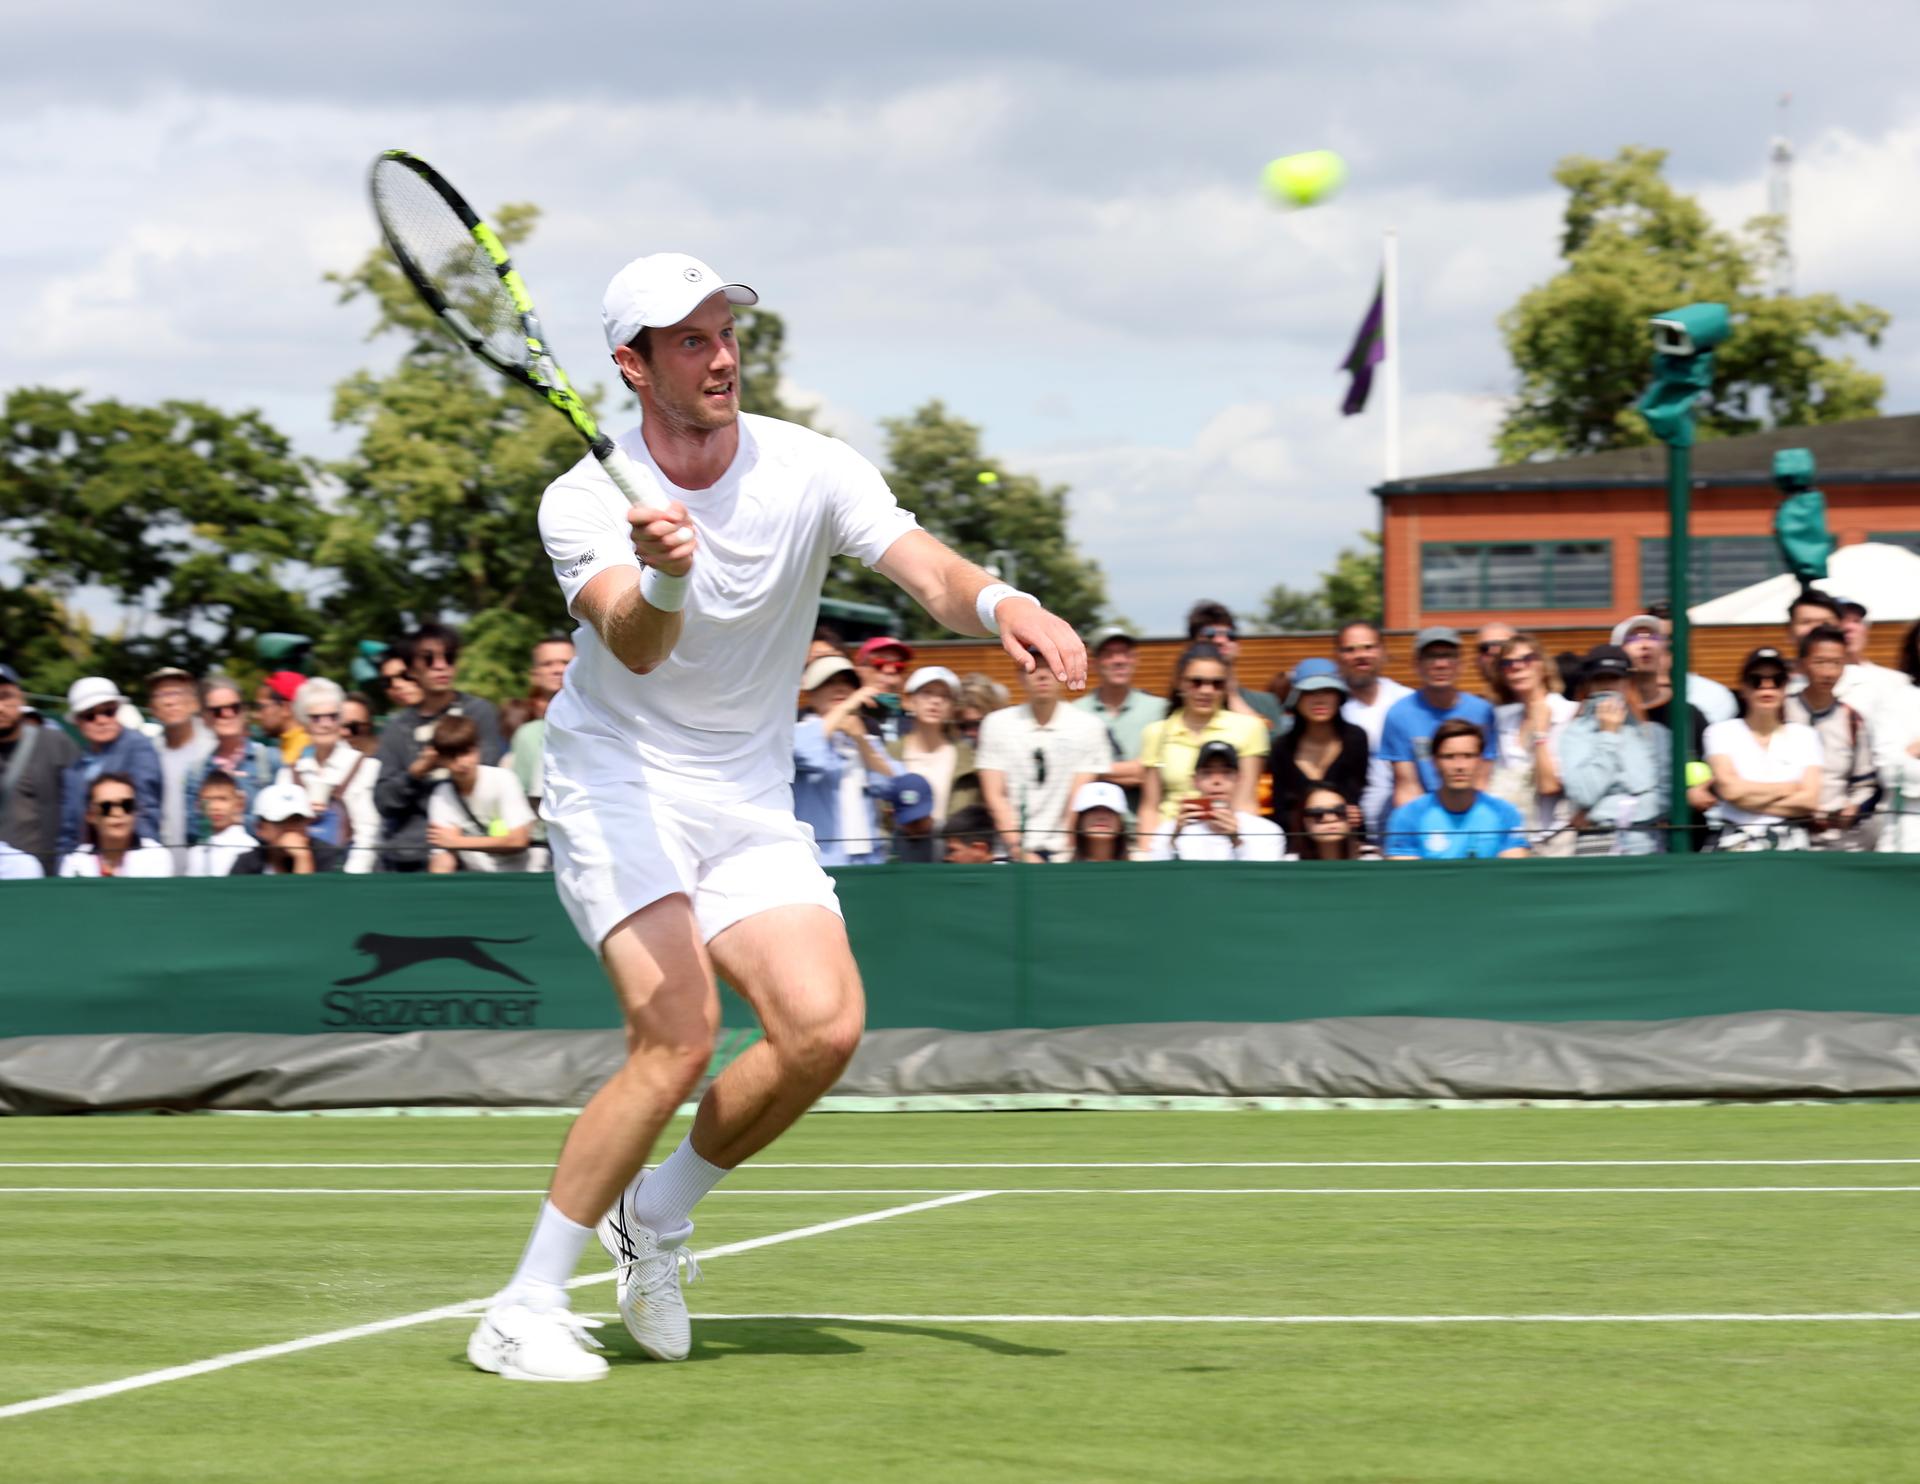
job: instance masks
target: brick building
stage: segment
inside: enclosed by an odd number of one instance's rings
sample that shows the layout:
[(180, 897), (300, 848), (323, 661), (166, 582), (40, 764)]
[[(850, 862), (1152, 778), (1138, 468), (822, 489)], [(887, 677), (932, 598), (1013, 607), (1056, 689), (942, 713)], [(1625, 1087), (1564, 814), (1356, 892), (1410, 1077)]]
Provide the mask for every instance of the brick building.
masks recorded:
[[(1434, 622), (1468, 627), (1492, 618), (1542, 628), (1604, 626), (1666, 594), (1665, 449), (1658, 445), (1576, 458), (1393, 481), (1375, 488), (1382, 506), (1386, 622), (1389, 629), (1411, 630)], [(1834, 535), (1843, 546), (1870, 539), (1920, 549), (1920, 419), (1916, 414), (1701, 442), (1694, 450), (1692, 597), (1697, 604), (1784, 571), (1770, 533), (1779, 495), (1771, 480), (1772, 456), (1779, 448), (1804, 447), (1813, 452)]]

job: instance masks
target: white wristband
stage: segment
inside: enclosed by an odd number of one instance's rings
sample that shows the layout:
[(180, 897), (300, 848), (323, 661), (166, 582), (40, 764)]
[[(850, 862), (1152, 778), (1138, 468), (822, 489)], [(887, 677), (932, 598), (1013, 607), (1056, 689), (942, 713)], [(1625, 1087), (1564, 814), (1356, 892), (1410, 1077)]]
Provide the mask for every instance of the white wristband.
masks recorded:
[(642, 570), (641, 589), (643, 598), (649, 605), (662, 612), (678, 612), (684, 607), (690, 586), (690, 575), (672, 576), (650, 566)]
[(1032, 596), (1004, 583), (995, 583), (981, 590), (976, 600), (976, 614), (981, 624), (989, 634), (998, 635), (1000, 630), (996, 615), (997, 606), (1010, 597), (1021, 597), (1037, 602)]

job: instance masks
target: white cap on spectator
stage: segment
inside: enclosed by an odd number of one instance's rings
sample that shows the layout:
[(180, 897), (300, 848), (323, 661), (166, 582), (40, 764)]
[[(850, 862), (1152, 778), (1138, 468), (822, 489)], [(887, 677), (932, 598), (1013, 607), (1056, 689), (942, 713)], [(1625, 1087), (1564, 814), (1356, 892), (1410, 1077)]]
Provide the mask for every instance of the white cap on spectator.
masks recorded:
[(858, 674), (851, 662), (842, 655), (821, 656), (806, 667), (801, 678), (801, 690), (812, 691), (842, 672), (857, 686), (859, 682)]
[(294, 817), (311, 818), (313, 814), (311, 803), (305, 790), (296, 784), (282, 781), (263, 788), (254, 800), (253, 813), (259, 820), (278, 823)]
[(106, 678), (94, 676), (77, 680), (70, 688), (67, 699), (69, 721), (76, 721), (81, 714), (108, 703), (126, 704), (127, 700), (114, 682)]
[(1632, 635), (1643, 630), (1650, 631), (1657, 637), (1665, 638), (1666, 628), (1663, 622), (1655, 616), (1646, 613), (1627, 618), (1615, 626), (1611, 632), (1610, 641), (1613, 645), (1623, 646)]
[(664, 252), (638, 258), (627, 264), (611, 279), (603, 299), (603, 325), (610, 351), (631, 342), (643, 328), (664, 328), (680, 323), (712, 294), (724, 292), (730, 304), (743, 305), (757, 304), (757, 293), (746, 285), (725, 282), (706, 264), (686, 254)]
[(904, 693), (910, 695), (929, 683), (944, 682), (957, 697), (961, 689), (961, 684), (956, 674), (950, 668), (934, 665), (920, 667), (911, 674), (904, 685)]
[(1127, 802), (1123, 790), (1116, 784), (1104, 781), (1094, 781), (1081, 786), (1072, 798), (1071, 811), (1077, 814), (1093, 808), (1106, 808), (1124, 816), (1127, 811)]

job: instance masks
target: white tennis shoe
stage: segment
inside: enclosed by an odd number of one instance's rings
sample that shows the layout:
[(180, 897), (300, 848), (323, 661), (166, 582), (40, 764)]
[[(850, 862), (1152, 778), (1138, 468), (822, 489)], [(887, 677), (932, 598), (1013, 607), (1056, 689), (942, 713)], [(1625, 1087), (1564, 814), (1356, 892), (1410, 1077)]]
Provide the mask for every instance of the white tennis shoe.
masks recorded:
[(593, 1351), (603, 1348), (591, 1332), (599, 1323), (577, 1317), (563, 1307), (538, 1312), (519, 1304), (495, 1306), (483, 1316), (468, 1342), (467, 1355), (474, 1367), (517, 1381), (578, 1382), (598, 1380), (608, 1373), (608, 1360)]
[(693, 1227), (665, 1239), (635, 1219), (623, 1194), (595, 1231), (615, 1262), (618, 1305), (625, 1327), (642, 1350), (655, 1361), (685, 1360), (691, 1348), (690, 1320), (680, 1282), (680, 1264), (686, 1263), (688, 1283), (699, 1281), (700, 1266), (685, 1246)]

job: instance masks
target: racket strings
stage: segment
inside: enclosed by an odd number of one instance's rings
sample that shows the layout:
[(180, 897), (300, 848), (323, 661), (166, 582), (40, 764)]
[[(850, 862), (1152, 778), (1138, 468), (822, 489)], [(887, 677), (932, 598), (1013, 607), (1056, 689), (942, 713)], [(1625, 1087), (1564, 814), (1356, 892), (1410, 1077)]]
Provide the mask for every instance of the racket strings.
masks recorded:
[(426, 281), (445, 304), (462, 315), (482, 343), (482, 353), (499, 363), (526, 366), (532, 359), (520, 316), (494, 265), (458, 215), (431, 185), (405, 164), (383, 159), (375, 167), (372, 183), (375, 206), (393, 249), (417, 277)]

